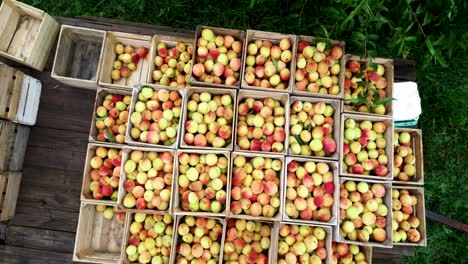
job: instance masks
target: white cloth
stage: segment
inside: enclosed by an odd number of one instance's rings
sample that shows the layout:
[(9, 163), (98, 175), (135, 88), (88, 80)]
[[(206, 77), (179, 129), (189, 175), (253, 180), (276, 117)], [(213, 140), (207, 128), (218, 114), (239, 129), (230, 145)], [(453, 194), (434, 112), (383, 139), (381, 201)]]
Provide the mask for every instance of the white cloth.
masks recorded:
[(415, 82), (398, 82), (394, 83), (393, 94), (393, 98), (396, 100), (393, 100), (393, 115), (394, 121), (402, 121), (418, 119), (421, 113), (422, 113), (420, 96), (419, 95), (417, 85)]

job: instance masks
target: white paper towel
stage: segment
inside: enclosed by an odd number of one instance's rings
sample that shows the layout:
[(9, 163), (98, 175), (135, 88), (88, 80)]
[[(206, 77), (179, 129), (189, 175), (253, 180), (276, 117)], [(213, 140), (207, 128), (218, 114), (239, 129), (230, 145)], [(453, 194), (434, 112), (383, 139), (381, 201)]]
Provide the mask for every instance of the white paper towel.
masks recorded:
[(414, 82), (398, 82), (394, 83), (393, 94), (393, 98), (396, 100), (393, 100), (393, 115), (394, 121), (402, 121), (418, 119), (422, 111), (421, 106), (421, 102), (418, 91), (417, 84)]

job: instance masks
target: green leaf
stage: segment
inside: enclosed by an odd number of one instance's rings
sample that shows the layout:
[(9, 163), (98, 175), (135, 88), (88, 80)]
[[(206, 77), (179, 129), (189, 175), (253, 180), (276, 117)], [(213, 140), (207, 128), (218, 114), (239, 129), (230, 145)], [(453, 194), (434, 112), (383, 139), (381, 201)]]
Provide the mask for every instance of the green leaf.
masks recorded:
[(392, 101), (396, 99), (392, 98), (388, 97), (390, 98), (384, 98), (376, 101), (375, 100), (374, 105), (378, 106), (376, 105), (382, 105)]
[(108, 126), (105, 131), (106, 132), (106, 136), (109, 141), (109, 142), (114, 143), (115, 143), (115, 141), (112, 136), (110, 132), (110, 128)]
[(250, 9), (252, 9), (255, 5), (256, 0), (251, 0), (250, 5)]
[(275, 68), (275, 72), (278, 73), (279, 72), (278, 63), (276, 59), (273, 59), (273, 63)]
[(348, 16), (342, 23), (342, 25), (345, 24), (354, 18), (355, 15), (356, 17), (356, 14), (360, 11), (362, 7), (366, 2), (366, 0), (362, 0), (356, 7)]
[(353, 32), (352, 33), (351, 37), (353, 40), (364, 41), (366, 39), (365, 35), (363, 33), (359, 32), (355, 32), (357, 31)]
[(374, 70), (372, 71), (377, 71), (378, 69), (378, 64), (373, 62), (369, 62), (368, 65)]
[(428, 48), (433, 57), (444, 67), (446, 67), (448, 66), (447, 63), (443, 57), (436, 51), (432, 45), (431, 41), (428, 39), (425, 40), (426, 45)]
[(304, 145), (304, 143), (301, 138), (297, 135), (293, 135), (293, 137), (297, 140), (300, 145)]
[(351, 98), (349, 99), (345, 99), (346, 102), (355, 103), (363, 103), (363, 100), (360, 98)]
[(410, 36), (408, 37), (407, 37), (403, 40), (406, 42), (416, 42), (417, 38), (416, 36)]
[(323, 31), (326, 38), (329, 39), (329, 35), (327, 30), (321, 23), (320, 25)]
[(312, 131), (314, 127), (312, 124), (310, 124), (304, 128), (306, 129), (304, 130), (311, 131)]
[(221, 147), (223, 148), (225, 148), (231, 143), (231, 139), (227, 140), (226, 140), (225, 144)]
[(103, 117), (98, 117), (94, 118), (97, 120), (95, 121), (104, 121), (105, 119), (108, 115), (107, 115)]

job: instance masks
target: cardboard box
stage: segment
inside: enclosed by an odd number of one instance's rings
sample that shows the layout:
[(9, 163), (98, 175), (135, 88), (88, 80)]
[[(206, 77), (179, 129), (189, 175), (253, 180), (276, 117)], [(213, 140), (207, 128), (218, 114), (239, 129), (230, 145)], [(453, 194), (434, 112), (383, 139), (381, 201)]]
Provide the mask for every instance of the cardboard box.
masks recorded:
[[(280, 222), (277, 226), (277, 230), (275, 232), (277, 237), (276, 238), (276, 242), (274, 246), (276, 251), (278, 252), (279, 240), (280, 242), (281, 237), (279, 233), (279, 231), (284, 225), (288, 225), (290, 226), (295, 225), (300, 227), (301, 226), (308, 226), (312, 228), (323, 228), (326, 234), (325, 241), (325, 247), (327, 255), (327, 257), (323, 260), (325, 264), (329, 264), (333, 262), (331, 262), (332, 248), (332, 244), (333, 236), (332, 227), (328, 226), (321, 226), (310, 224), (297, 224)], [(274, 263), (278, 263), (278, 259), (280, 259), (279, 255), (277, 252), (274, 257), (274, 261), (271, 262)]]
[[(199, 149), (198, 150), (192, 149), (179, 149), (176, 153), (175, 159), (177, 160), (176, 165), (174, 171), (174, 175), (173, 202), (173, 211), (174, 215), (180, 215), (203, 216), (222, 217), (226, 217), (227, 207), (228, 209), (227, 198), (225, 203), (224, 208), (221, 212), (217, 213), (201, 211), (201, 210), (196, 212), (183, 210), (181, 203), (181, 196), (182, 194), (179, 189), (179, 183), (178, 179), (180, 175), (179, 168), (179, 161), (178, 157), (183, 153), (192, 154), (197, 154), (201, 155), (205, 154), (215, 154), (218, 156), (225, 156), (228, 161), (228, 165), (226, 175), (227, 180), (226, 184), (223, 189), (226, 191), (226, 198), (229, 194), (228, 183), (231, 173), (230, 166), (230, 151), (209, 150)], [(203, 186), (205, 190), (208, 186)]]
[[(395, 184), (410, 185), (424, 185), (424, 168), (423, 149), (422, 132), (420, 129), (402, 128), (395, 128), (394, 131), (398, 133), (404, 132), (408, 132), (411, 136), (411, 147), (413, 151), (413, 155), (415, 156), (415, 164), (416, 172), (414, 176), (410, 177), (410, 181), (402, 181), (395, 177), (392, 182)], [(394, 153), (396, 153), (396, 149), (394, 149)], [(398, 142), (394, 142), (395, 145)]]
[(40, 81), (27, 75), (20, 71), (5, 64), (0, 62), (0, 94), (2, 95), (0, 98), (0, 118), (4, 118), (16, 123), (32, 126), (35, 125), (38, 111), (42, 85)]
[(100, 66), (104, 49), (104, 41), (106, 37), (106, 31), (98, 30), (87, 28), (62, 25), (57, 46), (51, 77), (70, 86), (96, 90), (98, 86), (99, 66)]
[[(230, 35), (237, 41), (243, 43), (242, 53), (245, 49), (245, 32), (240, 30), (221, 28), (212, 27), (204, 26), (197, 26), (195, 34), (194, 43), (197, 44), (198, 40), (201, 36), (202, 31), (206, 28), (210, 29), (214, 32), (215, 36), (219, 35), (223, 36)], [(242, 71), (243, 67), (239, 68), (239, 78), (237, 82), (233, 85), (222, 84), (206, 83), (201, 81), (196, 78), (192, 71), (191, 78), (191, 86), (212, 87), (217, 88), (221, 88), (238, 89), (240, 85), (241, 81), (240, 80), (243, 75)], [(194, 66), (197, 62), (198, 57), (197, 54), (198, 45), (195, 45), (193, 57), (193, 64)], [(241, 54), (238, 54), (241, 61), (241, 65), (243, 65), (243, 59)]]
[[(179, 138), (180, 143), (179, 146), (183, 149), (194, 149), (211, 150), (232, 151), (234, 143), (233, 141), (234, 137), (235, 125), (235, 121), (237, 114), (237, 109), (236, 100), (237, 98), (235, 90), (227, 89), (216, 89), (212, 88), (200, 87), (191, 87), (186, 89), (186, 93), (184, 101), (184, 105), (182, 117), (180, 139)], [(219, 148), (211, 146), (200, 146), (190, 145), (185, 142), (184, 137), (186, 133), (186, 123), (188, 120), (188, 111), (187, 106), (190, 99), (193, 94), (207, 92), (211, 94), (212, 96), (217, 95), (231, 95), (233, 107), (233, 115), (231, 124), (228, 123), (227, 125), (231, 125), (231, 142), (226, 143), (226, 147)]]
[[(344, 88), (345, 70), (346, 66), (345, 57), (345, 47), (346, 45), (344, 41), (333, 40), (329, 40), (332, 46), (338, 46), (342, 47), (343, 51), (343, 55), (339, 60), (340, 68), (340, 72), (338, 76), (338, 84), (340, 88), (340, 92), (336, 95), (317, 93), (310, 92), (306, 91), (301, 91), (297, 89), (296, 84), (295, 74), (292, 75), (293, 81), (293, 94), (300, 96), (312, 96), (328, 98), (333, 99), (342, 99), (344, 95)], [(311, 45), (315, 46), (321, 39), (321, 38), (310, 36), (299, 35), (297, 38), (297, 44), (301, 41), (307, 41)], [(297, 70), (296, 64), (295, 66), (295, 70)], [(297, 64), (297, 55), (296, 57), (296, 62)]]
[[(369, 180), (357, 179), (346, 177), (340, 177), (340, 185), (347, 181), (364, 182), (368, 183), (370, 188), (372, 184), (381, 184), (385, 187), (386, 191), (385, 195), (382, 200), (384, 205), (386, 205), (388, 212), (385, 218), (386, 222), (385, 230), (387, 235), (385, 241), (381, 242), (367, 241), (369, 242), (353, 241), (345, 238), (341, 236), (339, 231), (341, 226), (340, 219), (337, 226), (334, 230), (334, 241), (339, 242), (344, 242), (350, 244), (355, 244), (361, 246), (367, 246), (387, 248), (393, 248), (393, 241), (392, 218), (392, 211), (393, 207), (392, 200), (392, 186), (391, 182), (384, 182), (373, 180)], [(338, 216), (340, 213), (340, 208), (338, 206), (338, 212)]]
[(111, 220), (107, 219), (103, 216), (103, 212), (99, 212), (95, 209), (97, 204), (92, 203), (82, 202), (81, 205), (77, 228), (75, 244), (73, 256), (73, 261), (91, 263), (101, 263), (110, 264), (119, 263), (124, 234), (124, 223), (120, 222), (118, 214), (116, 212)]
[[(339, 214), (336, 213), (340, 211), (339, 210), (340, 197), (339, 194), (340, 190), (339, 177), (339, 169), (338, 162), (334, 161), (305, 158), (293, 157), (286, 157), (285, 171), (285, 176), (283, 179), (282, 188), (281, 190), (283, 194), (282, 207), (283, 208), (282, 215), (283, 222), (299, 224), (329, 225), (335, 226), (338, 224)], [(325, 163), (330, 166), (330, 170), (333, 174), (333, 181), (335, 188), (333, 194), (334, 203), (330, 209), (331, 213), (331, 218), (327, 222), (323, 222), (318, 220), (304, 220), (300, 218), (295, 219), (288, 216), (285, 211), (287, 198), (286, 198), (288, 166), (292, 161), (296, 161), (301, 163), (302, 166), (306, 162), (311, 161), (316, 163), (321, 162)], [(313, 197), (311, 192), (310, 197)], [(316, 211), (317, 211), (321, 208), (317, 208)]]
[[(180, 120), (182, 120), (182, 114), (184, 110), (185, 101), (184, 103), (185, 92), (182, 90), (176, 88), (159, 86), (150, 84), (142, 84), (138, 83), (140, 84), (136, 84), (132, 94), (132, 102), (130, 106), (129, 115), (129, 119), (127, 125), (127, 129), (125, 138), (125, 142), (130, 145), (151, 148), (149, 147), (166, 148), (175, 149), (179, 145), (181, 125)], [(163, 142), (158, 142), (158, 144), (154, 144), (138, 141), (131, 137), (131, 129), (134, 127), (132, 122), (130, 120), (132, 113), (135, 112), (135, 104), (139, 101), (138, 96), (143, 87), (151, 87), (154, 91), (158, 91), (164, 89), (168, 90), (169, 92), (174, 91), (178, 92), (181, 98), (182, 103), (180, 104), (181, 111), (179, 119), (179, 125), (177, 129), (176, 141), (170, 145), (165, 145), (161, 143)], [(151, 119), (150, 124), (155, 122)]]
[[(154, 80), (153, 79), (152, 74), (154, 70), (158, 70), (154, 62), (155, 57), (157, 56), (158, 52), (156, 48), (159, 43), (163, 43), (166, 44), (167, 49), (175, 48), (178, 42), (184, 42), (187, 46), (191, 44), (194, 48), (194, 39), (192, 38), (175, 37), (162, 35), (153, 35), (149, 59), (150, 57), (150, 62), (147, 79), (146, 80), (147, 83), (153, 83), (157, 85), (164, 86)], [(192, 63), (193, 54), (195, 51), (190, 54), (190, 60), (186, 63)], [(186, 87), (191, 86), (189, 82)], [(184, 87), (178, 87), (179, 88), (186, 88)], [(188, 74), (188, 75), (190, 79), (190, 74)], [(195, 50), (195, 48), (192, 49)]]
[(424, 189), (423, 187), (407, 186), (393, 186), (392, 189), (401, 190), (408, 190), (411, 195), (415, 195), (417, 199), (417, 204), (413, 206), (413, 211), (412, 215), (416, 216), (420, 220), (420, 224), (417, 229), (420, 234), (420, 238), (419, 242), (415, 243), (409, 242), (394, 242), (394, 245), (403, 246), (421, 246), (426, 247), (427, 245), (426, 219), (425, 214), (425, 204)]
[[(384, 76), (387, 81), (387, 85), (385, 89), (386, 94), (387, 98), (392, 98), (393, 96), (394, 69), (393, 60), (384, 58), (373, 58), (371, 63), (383, 64), (385, 71)], [(344, 109), (343, 107), (345, 113), (364, 114), (374, 116), (383, 116), (381, 115), (372, 113), (364, 112), (360, 112), (352, 109), (351, 105), (344, 103)], [(346, 56), (345, 54), (346, 66), (350, 60), (356, 60), (362, 63), (365, 63), (369, 61), (369, 59), (358, 57), (360, 56), (351, 55), (347, 54)], [(392, 105), (392, 101), (391, 101), (384, 104), (386, 111), (385, 116), (390, 118), (393, 116)], [(344, 101), (346, 103), (346, 95)]]
[(246, 98), (252, 98), (256, 100), (262, 100), (266, 98), (272, 98), (276, 100), (280, 101), (281, 105), (285, 110), (285, 119), (284, 130), (286, 135), (284, 143), (284, 150), (281, 152), (275, 153), (277, 152), (267, 152), (246, 150), (242, 149), (238, 146), (237, 129), (238, 124), (239, 120), (239, 114), (237, 113), (235, 125), (235, 131), (236, 131), (234, 139), (235, 141), (234, 147), (234, 151), (239, 151), (253, 153), (262, 153), (279, 154), (286, 155), (288, 151), (289, 125), (290, 109), (289, 94), (285, 93), (267, 93), (263, 91), (244, 90), (240, 90), (237, 99), (237, 110), (240, 104), (240, 103), (244, 102)]
[(150, 64), (152, 63), (148, 57), (144, 59), (140, 59), (135, 69), (128, 78), (122, 78), (118, 81), (113, 81), (111, 78), (111, 73), (113, 69), (113, 64), (116, 59), (117, 61), (117, 56), (114, 50), (114, 46), (118, 43), (122, 43), (124, 45), (131, 45), (135, 48), (135, 52), (141, 47), (145, 47), (150, 53), (151, 43), (151, 37), (147, 36), (128, 33), (108, 31), (104, 45), (103, 55), (100, 66), (99, 85), (102, 86), (115, 89), (120, 89), (129, 90), (133, 89), (134, 85), (138, 83), (143, 83), (146, 81)]
[[(127, 256), (126, 249), (129, 243), (129, 239), (131, 235), (130, 230), (130, 226), (134, 220), (135, 213), (130, 213), (126, 215), (126, 219), (125, 224), (123, 235), (123, 241), (121, 250), (120, 261), (119, 263), (125, 264), (136, 263), (130, 261)], [(171, 216), (172, 220), (172, 224), (168, 224), (172, 227), (173, 233), (171, 237), (171, 245), (173, 242), (173, 238), (177, 232), (176, 225), (176, 219)], [(174, 255), (170, 254), (171, 250), (170, 249), (169, 256), (169, 262), (167, 263), (173, 263), (172, 259)], [(144, 221), (143, 223), (143, 227), (144, 231), (149, 230), (144, 228)], [(161, 256), (161, 253), (158, 253), (157, 256)], [(150, 215), (152, 214), (148, 214), (146, 215)]]
[(0, 8), (0, 25), (4, 25), (0, 29), (0, 55), (9, 59), (37, 70), (42, 71), (46, 63), (52, 47), (54, 45), (60, 25), (49, 15), (41, 10), (17, 1), (9, 0), (4, 0)]
[[(172, 262), (170, 263), (176, 263), (178, 259), (178, 256), (177, 249), (179, 245), (182, 241), (177, 231), (180, 224), (184, 219), (185, 218), (190, 216), (177, 215), (179, 216), (176, 216), (176, 224), (174, 230), (174, 235), (173, 239), (171, 257), (172, 255)], [(219, 236), (217, 242), (219, 243), (220, 247), (220, 251), (218, 264), (222, 264), (223, 262), (223, 247), (225, 239), (226, 227), (226, 220), (222, 218), (208, 217), (199, 217), (195, 216), (195, 219), (199, 218), (214, 219), (219, 224), (222, 226), (222, 234), (220, 238)]]
[[(228, 187), (227, 210), (227, 218), (237, 218), (249, 220), (262, 221), (275, 221), (277, 222), (282, 220), (283, 205), (282, 203), (284, 194), (281, 190), (283, 189), (282, 184), (284, 183), (285, 173), (285, 168), (284, 170), (285, 162), (285, 157), (280, 155), (254, 153), (236, 152), (232, 152), (231, 155), (231, 163), (230, 165), (232, 174), (230, 178), (228, 178)], [(232, 179), (234, 176), (233, 174), (235, 169), (234, 166), (234, 159), (238, 156), (242, 156), (247, 158), (247, 162), (253, 158), (257, 157), (261, 157), (268, 158), (275, 160), (280, 160), (282, 164), (282, 169), (276, 173), (276, 177), (279, 177), (279, 184), (278, 188), (279, 198), (280, 205), (277, 211), (273, 217), (255, 216), (247, 215), (242, 212), (239, 214), (233, 214), (231, 211), (231, 202), (234, 200), (231, 198), (232, 184)]]
[(123, 148), (122, 163), (121, 161), (122, 167), (120, 179), (118, 197), (117, 204), (118, 210), (130, 213), (160, 214), (171, 214), (172, 212), (173, 195), (174, 187), (174, 176), (171, 182), (171, 188), (170, 186), (171, 195), (169, 204), (167, 210), (147, 209), (142, 210), (134, 208), (126, 208), (123, 204), (124, 197), (127, 193), (124, 188), (124, 184), (127, 179), (127, 175), (124, 169), (125, 162), (129, 159), (132, 151), (137, 150), (144, 152), (155, 152), (159, 153), (164, 152), (168, 152), (174, 157), (173, 166), (173, 173), (176, 166), (176, 161), (177, 157), (175, 154), (175, 150), (170, 149), (152, 148), (146, 148), (140, 147), (131, 146)]
[[(123, 151), (123, 146), (118, 146), (103, 144), (94, 143), (90, 143), (87, 147), (87, 152), (85, 164), (84, 168), (82, 185), (81, 196), (81, 201), (89, 203), (102, 204), (112, 206), (116, 206), (117, 202), (110, 199), (106, 199), (98, 200), (93, 197), (93, 193), (90, 190), (90, 185), (92, 181), (90, 177), (90, 173), (93, 169), (91, 167), (90, 162), (92, 158), (96, 156), (96, 149), (100, 147), (104, 147), (108, 150), (111, 149), (115, 149), (119, 151)], [(109, 176), (110, 178), (112, 175), (112, 170)], [(122, 167), (123, 169), (123, 163), (121, 163)], [(123, 171), (121, 168), (121, 173)], [(122, 155), (121, 160), (122, 162)], [(120, 185), (119, 188), (120, 190)]]
[[(131, 96), (131, 92), (130, 91), (118, 90), (106, 88), (99, 87), (97, 90), (94, 108), (92, 121), (90, 131), (89, 137), (89, 141), (93, 143), (102, 143), (111, 145), (116, 146), (121, 146), (124, 144), (120, 144), (115, 142), (103, 141), (99, 141), (98, 138), (99, 130), (96, 126), (96, 121), (98, 118), (96, 111), (99, 106), (102, 106), (106, 96), (109, 95), (113, 95), (115, 94), (125, 96)], [(130, 114), (129, 112), (128, 119), (128, 123), (130, 118)], [(127, 131), (130, 130), (127, 124)], [(129, 106), (126, 108), (129, 109)]]
[[(286, 34), (253, 30), (247, 30), (243, 53), (241, 78), (242, 76), (241, 89), (261, 90), (268, 93), (271, 92), (283, 92), (292, 93), (294, 82), (294, 78), (296, 62), (297, 42), (296, 35)], [(256, 40), (266, 40), (270, 41), (274, 44), (279, 44), (280, 40), (285, 38), (289, 38), (291, 45), (290, 50), (292, 54), (292, 58), (288, 65), (286, 66), (290, 71), (291, 76), (284, 90), (280, 90), (273, 88), (266, 88), (249, 85), (245, 80), (244, 76), (246, 67), (247, 49), (248, 44), (252, 43)]]
[(343, 165), (344, 160), (344, 156), (343, 143), (340, 146), (340, 176), (361, 178), (362, 179), (369, 179), (389, 181), (393, 179), (393, 149), (393, 121), (391, 118), (379, 116), (371, 116), (355, 114), (349, 114), (343, 113), (341, 117), (341, 141), (342, 143), (344, 138), (345, 122), (348, 118), (352, 118), (356, 121), (362, 121), (367, 120), (373, 122), (384, 122), (387, 128), (384, 134), (384, 137), (386, 140), (385, 152), (388, 159), (387, 168), (388, 168), (388, 172), (386, 176), (368, 175), (349, 173), (345, 171)]
[[(288, 148), (288, 156), (305, 157), (311, 157), (320, 159), (333, 160), (339, 160), (339, 146), (342, 145), (341, 140), (340, 134), (341, 128), (341, 103), (339, 100), (335, 100), (326, 98), (304, 97), (292, 96), (290, 100), (290, 115), (292, 112), (292, 106), (295, 101), (310, 102), (313, 104), (320, 102), (323, 102), (327, 104), (332, 106), (334, 110), (332, 117), (334, 122), (332, 126), (332, 130), (333, 138), (336, 143), (336, 151), (329, 156), (308, 156), (292, 153), (290, 146)], [(291, 129), (291, 125), (289, 122), (289, 134)], [(289, 141), (289, 145), (292, 144)]]

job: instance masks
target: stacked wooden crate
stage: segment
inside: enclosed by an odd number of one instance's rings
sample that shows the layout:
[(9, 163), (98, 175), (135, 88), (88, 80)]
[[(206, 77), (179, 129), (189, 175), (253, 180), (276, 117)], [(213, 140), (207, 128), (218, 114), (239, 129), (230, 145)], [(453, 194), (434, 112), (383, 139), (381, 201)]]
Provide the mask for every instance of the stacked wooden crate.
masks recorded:
[(8, 220), (14, 217), (22, 174), (23, 163), (28, 141), (30, 128), (28, 126), (35, 125), (41, 91), (41, 83), (37, 80), (3, 63), (0, 63), (0, 93), (2, 96), (0, 99), (0, 221)]

